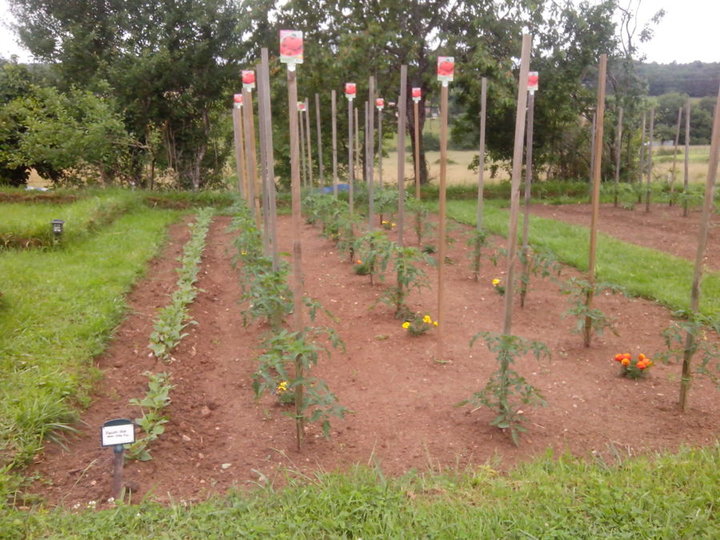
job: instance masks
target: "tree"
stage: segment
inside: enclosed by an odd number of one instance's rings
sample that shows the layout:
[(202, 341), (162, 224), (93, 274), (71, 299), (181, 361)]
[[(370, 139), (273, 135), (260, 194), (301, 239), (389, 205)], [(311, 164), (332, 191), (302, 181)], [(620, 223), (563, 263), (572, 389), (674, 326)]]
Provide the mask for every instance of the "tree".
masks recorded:
[[(20, 37), (35, 57), (54, 62), (66, 89), (75, 84), (97, 92), (107, 82), (124, 116), (125, 123), (133, 137), (139, 141), (132, 157), (136, 179), (140, 179), (149, 160), (176, 171), (180, 186), (197, 188), (220, 176), (228, 148), (224, 136), (216, 139), (218, 123), (229, 107), (232, 82), (238, 78), (237, 61), (242, 51), (238, 37), (240, 13), (234, 1), (228, 0), (157, 2), (146, 0), (72, 0), (45, 1), (41, 0), (10, 0), (18, 19)], [(157, 130), (161, 131), (164, 152), (150, 151)]]

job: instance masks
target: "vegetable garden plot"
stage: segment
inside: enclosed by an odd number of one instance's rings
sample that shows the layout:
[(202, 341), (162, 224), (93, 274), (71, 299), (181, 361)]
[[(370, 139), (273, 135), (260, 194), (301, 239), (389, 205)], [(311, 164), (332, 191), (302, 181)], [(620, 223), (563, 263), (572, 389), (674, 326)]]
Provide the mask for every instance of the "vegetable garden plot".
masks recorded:
[[(287, 409), (272, 395), (255, 402), (250, 383), (265, 326), (241, 326), (239, 284), (230, 264), (232, 236), (223, 229), (228, 221), (218, 220), (211, 230), (199, 287), (202, 291), (190, 311), (197, 324), (177, 350), (170, 368), (175, 386), (166, 432), (154, 449), (152, 461), (127, 466), (127, 475), (137, 489), (134, 497), (148, 496), (164, 500), (195, 500), (236, 485), (241, 487), (281, 477), (285, 467), (307, 473), (376, 462), (386, 473), (397, 474), (412, 469), (472, 466), (497, 461), (505, 467), (544, 453), (547, 448), (589, 456), (673, 449), (682, 444), (708, 444), (714, 441), (720, 421), (716, 390), (700, 380), (694, 386), (688, 414), (676, 413), (678, 366), (655, 365), (644, 380), (621, 379), (615, 355), (621, 352), (652, 354), (663, 349), (660, 334), (670, 319), (668, 311), (646, 301), (611, 295), (597, 298), (597, 306), (617, 319), (620, 336), (607, 332), (595, 340), (591, 349), (583, 349), (580, 336), (570, 333), (575, 321), (561, 316), (568, 306), (556, 283), (545, 278), (533, 281), (524, 310), (516, 310), (515, 334), (544, 342), (552, 352), (552, 360), (541, 363), (526, 357), (516, 367), (547, 398), (547, 407), (524, 410), (528, 432), (517, 449), (505, 434), (488, 425), (493, 411), (454, 407), (482, 385), (494, 368), (495, 358), (478, 342), (471, 350), (469, 340), (476, 332), (499, 330), (503, 298), (491, 282), (504, 276), (488, 259), (483, 260), (479, 283), (473, 280), (462, 230), (450, 233), (458, 239), (448, 249), (447, 292), (446, 363), (433, 361), (433, 329), (418, 338), (411, 337), (387, 305), (374, 305), (384, 289), (383, 283), (371, 286), (367, 277), (355, 274), (346, 256), (320, 234), (319, 227), (304, 226), (302, 233), (307, 294), (318, 300), (339, 319), (332, 324), (346, 343), (347, 351), (320, 361), (318, 373), (353, 413), (332, 422), (331, 439), (324, 440), (318, 427), (309, 426), (304, 452), (295, 451), (294, 421), (283, 414)], [(94, 429), (87, 427), (84, 437), (69, 441), (69, 453), (51, 445), (35, 470), (52, 479), (51, 485), (38, 483), (35, 489), (51, 501), (71, 505), (103, 500), (108, 485), (106, 456), (98, 448)], [(145, 382), (147, 334), (126, 334), (120, 329), (124, 352), (100, 361), (112, 377), (133, 376), (132, 395), (141, 395)], [(130, 395), (122, 395), (123, 389), (104, 386), (87, 418), (101, 418), (100, 409), (121, 412)], [(436, 295), (432, 288), (412, 292), (407, 303), (414, 310), (432, 317)], [(288, 251), (289, 218), (279, 219), (280, 250)], [(486, 250), (498, 247), (497, 237)], [(564, 269), (564, 279), (575, 274)]]

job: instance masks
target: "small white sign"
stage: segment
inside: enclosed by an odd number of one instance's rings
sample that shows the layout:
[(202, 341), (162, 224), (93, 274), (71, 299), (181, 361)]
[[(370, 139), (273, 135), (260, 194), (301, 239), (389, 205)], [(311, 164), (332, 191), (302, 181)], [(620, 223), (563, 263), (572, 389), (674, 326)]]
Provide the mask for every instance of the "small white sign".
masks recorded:
[(101, 428), (101, 444), (103, 447), (130, 444), (135, 442), (134, 424), (129, 419), (118, 419), (105, 422)]

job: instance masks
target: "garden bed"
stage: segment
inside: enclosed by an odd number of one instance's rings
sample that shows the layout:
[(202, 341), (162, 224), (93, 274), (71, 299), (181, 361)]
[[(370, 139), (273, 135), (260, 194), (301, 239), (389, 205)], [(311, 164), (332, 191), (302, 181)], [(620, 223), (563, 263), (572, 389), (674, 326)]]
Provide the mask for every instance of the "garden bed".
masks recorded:
[[(199, 285), (201, 292), (190, 312), (197, 323), (173, 355), (176, 360), (167, 366), (149, 356), (147, 346), (153, 312), (166, 302), (175, 279), (174, 266), (184, 233), (176, 229), (164, 255), (158, 259), (131, 297), (132, 313), (118, 332), (116, 340), (98, 362), (105, 375), (79, 434), (67, 441), (67, 450), (51, 443), (30, 471), (43, 479), (31, 489), (49, 502), (71, 507), (108, 499), (112, 451), (99, 448), (98, 426), (107, 419), (138, 414), (127, 401), (144, 393), (147, 381), (143, 371), (169, 371), (174, 385), (166, 432), (153, 447), (153, 461), (128, 463), (126, 477), (134, 489), (133, 500), (147, 496), (161, 500), (198, 500), (235, 486), (243, 487), (281, 479), (286, 469), (306, 474), (346, 468), (356, 463), (377, 465), (390, 475), (408, 471), (487, 465), (502, 469), (545, 453), (549, 449), (588, 457), (612, 459), (621, 456), (714, 443), (720, 424), (717, 391), (701, 380), (693, 386), (688, 413), (677, 412), (679, 365), (655, 365), (646, 379), (637, 381), (621, 378), (612, 356), (619, 352), (654, 354), (664, 349), (660, 334), (670, 321), (669, 311), (648, 301), (608, 295), (597, 298), (597, 306), (616, 319), (620, 335), (604, 334), (587, 350), (572, 329), (574, 321), (561, 315), (569, 306), (552, 279), (533, 280), (525, 309), (517, 309), (513, 329), (514, 334), (544, 342), (552, 352), (552, 360), (540, 363), (528, 358), (519, 362), (518, 370), (543, 393), (549, 405), (524, 411), (529, 432), (516, 448), (507, 435), (488, 425), (494, 414), (485, 408), (474, 412), (454, 405), (483, 387), (496, 362), (480, 339), (471, 350), (468, 344), (475, 332), (500, 330), (503, 300), (490, 281), (504, 276), (486, 258), (480, 283), (470, 279), (463, 231), (452, 232), (459, 240), (449, 249), (453, 264), (447, 267), (445, 354), (438, 362), (434, 332), (411, 338), (385, 305), (371, 309), (383, 288), (352, 272), (352, 266), (314, 226), (303, 226), (303, 254), (307, 291), (340, 319), (334, 325), (348, 349), (321, 360), (316, 372), (353, 414), (332, 423), (332, 438), (323, 439), (317, 426), (309, 426), (306, 447), (300, 454), (295, 450), (294, 423), (272, 396), (256, 402), (250, 383), (265, 326), (241, 326), (240, 285), (230, 260), (234, 251), (228, 218), (218, 218), (210, 230)], [(433, 289), (411, 296), (411, 307), (434, 316), (436, 297)], [(279, 221), (281, 250), (289, 252), (290, 217)], [(563, 280), (574, 273), (565, 269)]]

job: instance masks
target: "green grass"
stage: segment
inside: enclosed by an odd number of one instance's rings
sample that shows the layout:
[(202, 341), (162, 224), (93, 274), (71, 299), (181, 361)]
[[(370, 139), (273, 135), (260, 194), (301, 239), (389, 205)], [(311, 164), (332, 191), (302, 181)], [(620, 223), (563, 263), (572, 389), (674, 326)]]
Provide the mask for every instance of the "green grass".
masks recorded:
[(54, 428), (62, 428), (74, 419), (76, 406), (87, 403), (89, 389), (95, 375), (91, 359), (103, 350), (112, 331), (125, 313), (125, 295), (134, 281), (142, 274), (147, 262), (157, 251), (163, 240), (167, 225), (177, 218), (177, 212), (142, 209), (124, 215), (113, 224), (87, 239), (56, 250), (44, 251), (7, 251), (0, 254), (0, 272), (2, 287), (0, 310), (0, 502), (9, 490), (12, 477), (2, 474), (17, 466), (24, 464), (42, 447), (43, 439)]
[(283, 489), (263, 488), (248, 494), (235, 493), (187, 507), (179, 502), (168, 507), (148, 502), (101, 511), (86, 511), (79, 514), (61, 511), (10, 512), (0, 519), (0, 528), (8, 539), (51, 537), (72, 538), (499, 538), (716, 538), (720, 533), (720, 521), (715, 506), (720, 496), (720, 449), (713, 447), (699, 450), (683, 450), (675, 455), (659, 455), (590, 463), (565, 456), (557, 459), (550, 455), (502, 475), (487, 465), (465, 472), (438, 474), (410, 474), (399, 479), (388, 479), (378, 470), (356, 469), (346, 474), (329, 474), (311, 478), (291, 475), (289, 485)]
[[(692, 282), (693, 264), (687, 260), (658, 251), (625, 243), (603, 234), (598, 234), (597, 275), (599, 281), (614, 283), (623, 287), (631, 294), (654, 300), (674, 310), (689, 309), (690, 287)], [(531, 216), (530, 223), (530, 244), (550, 249), (560, 262), (571, 265), (582, 271), (587, 271), (589, 242), (589, 228), (570, 225), (559, 221)], [(720, 317), (720, 272), (705, 273), (702, 288), (701, 312), (714, 318)], [(507, 236), (509, 213), (496, 205), (485, 203), (485, 226), (492, 233)], [(448, 206), (448, 216), (462, 223), (475, 225), (476, 204), (471, 201), (449, 201)]]
[(137, 194), (124, 190), (97, 191), (95, 196), (87, 196), (66, 204), (55, 204), (48, 202), (22, 203), (0, 203), (0, 247), (32, 247), (53, 245), (51, 223), (52, 219), (61, 219), (65, 221), (62, 242), (67, 243), (76, 241), (110, 223), (138, 203), (139, 199)]

